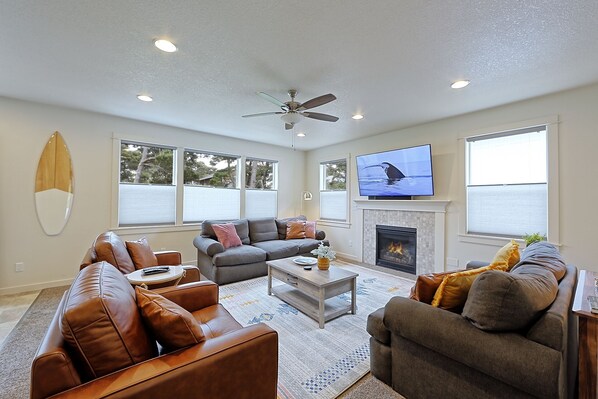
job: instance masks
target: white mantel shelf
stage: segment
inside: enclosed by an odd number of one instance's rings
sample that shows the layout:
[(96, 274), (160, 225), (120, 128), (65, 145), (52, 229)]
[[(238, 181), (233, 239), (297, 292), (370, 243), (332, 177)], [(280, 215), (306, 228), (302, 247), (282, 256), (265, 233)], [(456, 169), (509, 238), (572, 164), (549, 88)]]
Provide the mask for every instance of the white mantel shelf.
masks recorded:
[(353, 201), (356, 205), (357, 209), (378, 210), (391, 210), (408, 211), (425, 212), (444, 213), (446, 212), (446, 208), (451, 201), (443, 200), (377, 200), (355, 199)]

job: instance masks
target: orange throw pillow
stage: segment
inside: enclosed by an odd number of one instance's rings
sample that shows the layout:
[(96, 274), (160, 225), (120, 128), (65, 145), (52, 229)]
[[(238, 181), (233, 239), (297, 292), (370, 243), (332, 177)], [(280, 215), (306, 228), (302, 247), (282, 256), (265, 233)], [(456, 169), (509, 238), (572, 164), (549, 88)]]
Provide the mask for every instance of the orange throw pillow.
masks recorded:
[(145, 323), (152, 331), (157, 340), (163, 347), (169, 351), (178, 349), (197, 344), (205, 340), (205, 337), (199, 324), (192, 314), (175, 303), (158, 294), (137, 286), (135, 289), (137, 304), (141, 312), (142, 317)]
[(242, 246), (242, 242), (239, 236), (236, 231), (235, 226), (231, 223), (226, 223), (224, 224), (212, 224), (213, 229), (219, 242), (222, 244), (225, 249), (232, 247)]
[(286, 240), (293, 239), (302, 239), (306, 238), (305, 229), (305, 221), (289, 221), (287, 223)]
[(126, 241), (126, 245), (127, 249), (136, 269), (141, 269), (147, 267), (156, 266), (159, 264), (157, 258), (154, 253), (151, 249), (145, 236), (136, 241)]
[(434, 273), (418, 275), (415, 284), (412, 288), (409, 298), (424, 303), (431, 304), (438, 288), (441, 284), (445, 276), (454, 273), (454, 271), (448, 271), (450, 272)]
[(442, 282), (435, 293), (431, 306), (449, 310), (457, 310), (463, 307), (467, 299), (468, 293), (473, 283), (478, 276), (484, 272), (490, 270), (497, 270), (506, 271), (508, 267), (507, 263), (503, 262), (499, 263), (494, 263), (488, 266), (449, 274), (444, 277)]

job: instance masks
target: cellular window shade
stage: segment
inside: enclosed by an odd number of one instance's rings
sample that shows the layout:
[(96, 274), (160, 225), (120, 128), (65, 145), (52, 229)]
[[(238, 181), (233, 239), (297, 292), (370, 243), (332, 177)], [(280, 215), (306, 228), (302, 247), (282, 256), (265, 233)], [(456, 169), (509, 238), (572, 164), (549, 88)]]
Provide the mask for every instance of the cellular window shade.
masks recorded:
[(320, 218), (323, 219), (340, 220), (345, 221), (347, 214), (347, 195), (346, 191), (320, 191)]
[(245, 190), (245, 217), (249, 218), (268, 217), (277, 217), (277, 190)]
[(175, 202), (176, 186), (147, 185), (126, 184), (119, 184), (119, 226), (154, 225), (175, 224)]
[(191, 186), (186, 185), (184, 189), (183, 214), (183, 222), (186, 223), (200, 222), (209, 219), (217, 219), (228, 220), (240, 218), (240, 190), (234, 189), (214, 188)]

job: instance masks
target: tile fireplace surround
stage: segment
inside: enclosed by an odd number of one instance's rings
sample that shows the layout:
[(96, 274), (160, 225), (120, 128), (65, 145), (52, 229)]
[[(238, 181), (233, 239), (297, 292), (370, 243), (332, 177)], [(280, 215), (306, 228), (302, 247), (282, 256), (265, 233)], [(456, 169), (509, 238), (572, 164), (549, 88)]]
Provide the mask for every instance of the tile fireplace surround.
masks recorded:
[(417, 242), (416, 275), (444, 271), (445, 245), (445, 218), (446, 208), (451, 201), (427, 200), (367, 200), (353, 200), (362, 215), (357, 215), (362, 221), (363, 240), (362, 245), (362, 259), (364, 263), (375, 265), (376, 253), (376, 225), (386, 225), (402, 227), (409, 227), (417, 229)]

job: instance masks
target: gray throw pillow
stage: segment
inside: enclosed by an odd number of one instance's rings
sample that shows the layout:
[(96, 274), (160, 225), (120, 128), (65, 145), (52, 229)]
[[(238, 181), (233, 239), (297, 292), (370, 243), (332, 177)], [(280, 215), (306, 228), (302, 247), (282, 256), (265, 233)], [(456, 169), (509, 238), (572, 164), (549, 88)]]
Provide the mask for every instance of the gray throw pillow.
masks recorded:
[(462, 314), (467, 319), (477, 328), (488, 331), (510, 331), (522, 329), (535, 322), (542, 312), (552, 304), (558, 292), (558, 283), (551, 270), (535, 265), (520, 266), (516, 273), (507, 273), (499, 271), (488, 271), (480, 275), (471, 286)]

